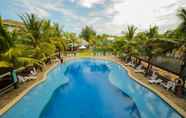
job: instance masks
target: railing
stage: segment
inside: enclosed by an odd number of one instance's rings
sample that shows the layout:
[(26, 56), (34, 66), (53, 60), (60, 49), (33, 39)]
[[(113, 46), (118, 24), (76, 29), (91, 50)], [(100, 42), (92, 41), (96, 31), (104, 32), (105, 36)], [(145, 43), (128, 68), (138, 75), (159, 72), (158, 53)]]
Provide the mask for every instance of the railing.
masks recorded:
[(86, 56), (109, 56), (113, 55), (113, 52), (109, 51), (104, 51), (106, 52), (100, 51), (86, 51), (88, 52), (84, 51), (75, 51), (71, 52), (73, 51), (69, 51), (65, 53), (65, 56), (69, 56), (67, 57), (72, 56), (81, 56), (79, 57)]
[[(16, 86), (14, 86), (16, 83), (12, 81), (13, 82), (9, 84), (5, 87), (1, 89), (0, 90), (0, 95), (2, 95), (8, 91), (12, 88)], [(28, 68), (29, 67), (33, 66), (33, 64), (30, 64), (24, 67), (17, 68), (15, 71), (16, 71), (16, 73), (20, 72)], [(11, 73), (9, 72), (6, 73), (1, 75), (0, 74), (0, 79), (2, 79), (8, 76), (8, 77), (12, 78), (10, 77)], [(47, 57), (42, 59), (41, 60), (42, 63), (44, 61), (49, 58)], [(50, 56), (51, 58), (57, 55), (56, 53)]]

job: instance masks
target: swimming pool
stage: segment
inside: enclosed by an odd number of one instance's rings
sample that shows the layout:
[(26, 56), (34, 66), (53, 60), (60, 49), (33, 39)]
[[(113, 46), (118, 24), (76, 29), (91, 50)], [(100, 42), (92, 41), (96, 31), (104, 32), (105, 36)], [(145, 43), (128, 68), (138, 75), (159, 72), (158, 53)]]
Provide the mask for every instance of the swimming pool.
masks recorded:
[(135, 80), (130, 79), (126, 71), (120, 65), (107, 61), (91, 59), (81, 59), (68, 62), (58, 66), (53, 70), (48, 73), (48, 77), (46, 81), (33, 89), (26, 95), (13, 107), (6, 113), (1, 118), (158, 118), (180, 118), (181, 116), (173, 109), (159, 97), (144, 87), (134, 81)]

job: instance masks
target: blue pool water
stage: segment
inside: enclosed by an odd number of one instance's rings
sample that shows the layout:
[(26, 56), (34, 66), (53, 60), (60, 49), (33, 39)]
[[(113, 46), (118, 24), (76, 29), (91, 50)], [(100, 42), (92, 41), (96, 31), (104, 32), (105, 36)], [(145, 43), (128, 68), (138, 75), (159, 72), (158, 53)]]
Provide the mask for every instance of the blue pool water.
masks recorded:
[(180, 118), (181, 116), (173, 109), (160, 98), (150, 91), (133, 80), (129, 78), (127, 72), (119, 65), (108, 61), (104, 61), (91, 59), (80, 59), (82, 60), (71, 61), (64, 64), (58, 66), (48, 74), (48, 79), (43, 83), (36, 87), (25, 96), (13, 107), (6, 113), (1, 118)]

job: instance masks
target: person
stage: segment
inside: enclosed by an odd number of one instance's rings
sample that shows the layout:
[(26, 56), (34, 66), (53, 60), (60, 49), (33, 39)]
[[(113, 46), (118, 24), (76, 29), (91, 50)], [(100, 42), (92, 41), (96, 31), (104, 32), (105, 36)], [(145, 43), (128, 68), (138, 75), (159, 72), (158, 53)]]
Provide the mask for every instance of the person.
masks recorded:
[(63, 63), (63, 57), (60, 57), (60, 62)]
[(14, 83), (15, 90), (17, 87), (18, 89), (18, 83), (17, 85), (18, 82), (15, 69), (12, 69), (11, 72), (11, 77)]

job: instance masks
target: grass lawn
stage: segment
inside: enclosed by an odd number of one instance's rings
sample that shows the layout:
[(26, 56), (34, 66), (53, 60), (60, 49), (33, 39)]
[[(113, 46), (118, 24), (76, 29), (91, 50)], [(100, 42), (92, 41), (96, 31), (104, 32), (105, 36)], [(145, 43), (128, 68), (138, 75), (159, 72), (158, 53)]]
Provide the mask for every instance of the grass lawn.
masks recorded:
[(90, 50), (81, 50), (76, 54), (80, 57), (88, 57), (93, 55), (93, 52)]

